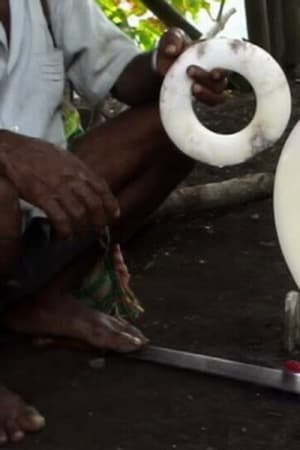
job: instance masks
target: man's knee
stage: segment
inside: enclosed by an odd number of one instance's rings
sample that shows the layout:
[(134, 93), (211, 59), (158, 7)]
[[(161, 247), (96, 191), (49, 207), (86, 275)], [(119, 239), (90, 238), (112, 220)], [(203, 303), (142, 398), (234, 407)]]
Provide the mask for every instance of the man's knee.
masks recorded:
[(0, 239), (9, 239), (20, 238), (21, 233), (22, 229), (21, 224), (21, 213), (19, 205), (19, 200), (17, 192), (13, 185), (7, 180), (3, 178), (0, 178)]
[(144, 106), (144, 122), (148, 124), (148, 134), (150, 137), (150, 141), (156, 143), (157, 145), (152, 145), (152, 150), (155, 155), (159, 154), (159, 160), (162, 166), (172, 167), (175, 171), (178, 168), (187, 174), (192, 170), (195, 165), (195, 161), (180, 151), (170, 139), (165, 130), (162, 124), (158, 101)]
[(158, 102), (153, 102), (142, 106), (140, 111), (139, 114), (140, 120), (144, 122), (149, 128), (150, 132), (154, 137), (157, 133), (160, 135), (165, 136), (164, 130), (162, 124), (159, 110), (159, 106)]
[(9, 269), (15, 260), (17, 255), (22, 234), (22, 219), (19, 204), (19, 199), (16, 190), (11, 183), (7, 180), (0, 178), (0, 272), (4, 272)]

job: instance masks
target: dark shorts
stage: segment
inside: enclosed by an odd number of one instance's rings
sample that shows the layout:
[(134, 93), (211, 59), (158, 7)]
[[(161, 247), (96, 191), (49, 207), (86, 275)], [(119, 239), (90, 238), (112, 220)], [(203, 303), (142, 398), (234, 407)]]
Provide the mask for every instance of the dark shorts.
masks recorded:
[(25, 300), (33, 293), (47, 284), (51, 279), (65, 268), (74, 260), (84, 253), (94, 245), (99, 246), (99, 255), (101, 250), (105, 251), (106, 246), (108, 246), (108, 238), (106, 233), (103, 234), (103, 239), (99, 240), (94, 237), (88, 237), (83, 239), (61, 240), (56, 237), (49, 224), (45, 219), (35, 218), (31, 223), (23, 235), (22, 246), (19, 259), (10, 275), (0, 282), (0, 312), (18, 302)]

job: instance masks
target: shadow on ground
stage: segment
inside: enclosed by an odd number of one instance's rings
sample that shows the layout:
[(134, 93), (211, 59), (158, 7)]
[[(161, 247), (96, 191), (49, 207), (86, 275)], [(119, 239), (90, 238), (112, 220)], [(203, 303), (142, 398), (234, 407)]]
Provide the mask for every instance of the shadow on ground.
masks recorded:
[[(22, 393), (47, 415), (48, 427), (44, 432), (13, 448), (20, 450), (214, 450), (298, 450), (300, 435), (299, 421), (300, 403), (297, 397), (253, 386), (202, 375), (109, 358), (105, 370), (90, 369), (87, 362), (92, 355), (56, 350), (42, 352), (33, 350), (30, 345), (22, 340), (15, 342), (5, 338), (1, 343), (2, 365), (2, 377), (10, 386)], [(267, 200), (232, 211), (179, 222), (159, 225), (146, 229), (136, 238), (127, 251), (134, 274), (134, 285), (139, 295), (144, 301), (147, 312), (142, 326), (153, 343), (272, 366), (280, 366), (285, 356), (281, 349), (283, 302), (285, 293), (294, 286), (280, 254), (274, 231), (271, 201)]]

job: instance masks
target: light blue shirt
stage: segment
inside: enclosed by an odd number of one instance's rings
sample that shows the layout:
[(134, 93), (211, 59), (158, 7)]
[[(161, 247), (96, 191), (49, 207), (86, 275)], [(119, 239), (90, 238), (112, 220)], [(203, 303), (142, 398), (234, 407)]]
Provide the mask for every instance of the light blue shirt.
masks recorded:
[[(9, 47), (3, 25), (0, 22), (0, 129), (5, 129), (28, 136), (44, 139), (57, 145), (63, 149), (66, 145), (62, 116), (62, 103), (66, 78), (71, 81), (76, 91), (91, 105), (99, 104), (107, 95), (126, 66), (138, 53), (136, 46), (107, 19), (93, 0), (48, 0), (51, 26), (55, 42), (55, 46), (40, 1), (41, 0), (9, 0), (11, 18), (10, 43)], [(21, 205), (24, 212), (24, 227), (32, 217), (45, 216), (43, 212), (21, 200)]]
[(66, 147), (61, 110), (64, 87), (66, 78), (72, 82), (77, 92), (91, 105), (96, 104), (104, 100), (124, 68), (137, 53), (137, 49), (133, 42), (123, 35), (104, 15), (93, 0), (49, 0), (50, 21), (56, 43), (55, 47), (39, 0), (10, 0), (11, 19), (10, 48), (8, 46), (6, 34), (0, 23), (0, 128), (14, 131), (26, 135), (45, 139), (62, 147)]

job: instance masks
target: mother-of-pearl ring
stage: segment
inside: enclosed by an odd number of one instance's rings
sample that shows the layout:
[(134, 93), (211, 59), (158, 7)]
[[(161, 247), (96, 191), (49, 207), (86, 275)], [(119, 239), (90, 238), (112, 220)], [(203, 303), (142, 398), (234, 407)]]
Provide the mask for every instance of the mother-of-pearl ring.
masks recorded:
[[(167, 74), (162, 86), (160, 98), (160, 112), (163, 125), (169, 137), (179, 149), (187, 155), (202, 162), (221, 167), (241, 163), (274, 144), (280, 138), (288, 123), (291, 112), (291, 96), (289, 86), (283, 71), (275, 60), (264, 50), (250, 43), (241, 40), (222, 38), (215, 38), (209, 40), (197, 42), (186, 50), (173, 65)], [(204, 69), (209, 71), (216, 68), (223, 68), (230, 71), (235, 71), (247, 79), (254, 89), (257, 101), (255, 114), (251, 122), (242, 130), (236, 133), (227, 135), (215, 133), (200, 123), (194, 113), (192, 96), (191, 91), (192, 81), (187, 74), (187, 68), (191, 65), (198, 65)]]
[(274, 191), (274, 211), (276, 228), (281, 248), (290, 271), (299, 288), (300, 288), (300, 121), (290, 135), (282, 151), (276, 171)]

